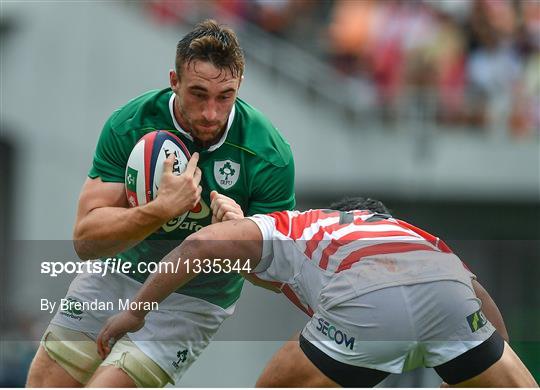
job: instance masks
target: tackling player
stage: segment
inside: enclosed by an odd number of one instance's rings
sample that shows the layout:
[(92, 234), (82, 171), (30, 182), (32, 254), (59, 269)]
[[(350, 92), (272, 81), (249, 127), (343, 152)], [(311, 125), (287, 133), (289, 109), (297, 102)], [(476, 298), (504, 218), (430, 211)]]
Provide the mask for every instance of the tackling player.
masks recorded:
[[(111, 256), (133, 265), (129, 274), (109, 273), (104, 276), (88, 273), (78, 275), (69, 288), (66, 298), (75, 304), (95, 301), (116, 302), (122, 298), (131, 298), (149, 275), (136, 272), (138, 262), (158, 261), (192, 233), (211, 223), (294, 207), (294, 165), (290, 147), (266, 117), (237, 96), (244, 72), (244, 58), (235, 33), (210, 19), (199, 24), (178, 43), (174, 70), (170, 70), (170, 88), (148, 92), (132, 100), (112, 114), (105, 124), (98, 142), (92, 166), (81, 192), (74, 232), (74, 246), (82, 260)], [(113, 313), (104, 311), (80, 311), (75, 307), (58, 311), (45, 333), (29, 372), (27, 385), (33, 387), (76, 387), (84, 385), (102, 387), (160, 387), (170, 383), (175, 384), (206, 346), (224, 319), (232, 314), (243, 284), (241, 274), (231, 273), (202, 275), (179, 289), (160, 305), (159, 310), (150, 315), (144, 328), (117, 343), (104, 362), (97, 354), (94, 340), (105, 321)], [(124, 184), (126, 164), (131, 151), (141, 136), (156, 130), (167, 130), (179, 137), (193, 155), (185, 172), (179, 176), (172, 175), (173, 156), (166, 161), (157, 199), (142, 206), (129, 209)], [(190, 211), (184, 220), (176, 217)]]
[[(341, 385), (347, 387), (372, 387), (391, 373), (399, 373), (419, 367), (433, 367), (448, 384), (469, 387), (533, 387), (537, 386), (528, 370), (496, 330), (494, 324), (506, 337), (506, 331), (499, 311), (473, 275), (443, 241), (408, 223), (391, 217), (381, 202), (358, 198), (333, 205), (330, 210), (312, 210), (305, 212), (280, 212), (212, 225), (191, 236), (178, 248), (165, 257), (164, 261), (179, 262), (181, 266), (179, 273), (153, 274), (134, 298), (138, 302), (159, 302), (180, 286), (195, 277), (196, 273), (189, 265), (194, 259), (213, 258), (238, 258), (251, 262), (256, 276), (265, 283), (271, 283), (311, 317), (297, 341), (288, 343), (271, 360), (257, 384), (266, 387), (324, 387)], [(132, 310), (123, 312), (109, 319), (98, 337), (98, 349), (103, 357), (109, 352), (109, 340), (142, 327), (147, 310)], [(483, 297), (482, 304), (475, 294), (475, 290)]]

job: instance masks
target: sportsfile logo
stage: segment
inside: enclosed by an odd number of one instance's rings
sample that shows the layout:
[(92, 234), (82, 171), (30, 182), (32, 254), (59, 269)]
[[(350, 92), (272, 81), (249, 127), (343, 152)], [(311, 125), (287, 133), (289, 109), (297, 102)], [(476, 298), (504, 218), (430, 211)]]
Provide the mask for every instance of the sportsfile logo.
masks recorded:
[(318, 325), (316, 329), (324, 335), (334, 342), (339, 345), (346, 344), (344, 345), (352, 351), (354, 347), (355, 338), (347, 336), (347, 334), (330, 323), (322, 318), (318, 318)]

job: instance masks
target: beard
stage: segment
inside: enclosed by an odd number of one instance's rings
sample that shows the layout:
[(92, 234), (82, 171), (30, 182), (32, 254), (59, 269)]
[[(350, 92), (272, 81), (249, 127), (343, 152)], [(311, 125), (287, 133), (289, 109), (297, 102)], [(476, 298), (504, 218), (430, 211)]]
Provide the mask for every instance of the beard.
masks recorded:
[(195, 120), (190, 117), (189, 113), (185, 110), (177, 96), (175, 101), (179, 102), (174, 105), (179, 115), (178, 121), (181, 127), (193, 137), (195, 143), (204, 147), (208, 147), (217, 142), (225, 130), (226, 125), (228, 121), (228, 114), (224, 121), (215, 121)]

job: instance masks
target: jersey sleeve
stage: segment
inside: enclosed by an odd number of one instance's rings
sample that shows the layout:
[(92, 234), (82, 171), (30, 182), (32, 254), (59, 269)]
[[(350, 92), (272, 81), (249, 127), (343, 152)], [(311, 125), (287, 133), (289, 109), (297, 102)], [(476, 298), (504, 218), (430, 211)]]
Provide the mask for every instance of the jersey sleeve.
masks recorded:
[(279, 219), (291, 218), (294, 212), (288, 211), (284, 211), (265, 215), (256, 215), (249, 218), (257, 224), (263, 236), (263, 250), (261, 260), (251, 272), (259, 279), (266, 281), (283, 284), (291, 283), (298, 272), (298, 256), (295, 242), (283, 234), (279, 229)]
[(467, 263), (460, 259), (461, 261), (461, 263), (467, 274), (471, 279), (475, 279), (476, 281), (477, 277), (476, 274), (472, 272), (472, 271), (469, 267)]
[(125, 171), (129, 154), (131, 149), (126, 147), (122, 136), (121, 136), (114, 131), (111, 122), (114, 115), (105, 123), (102, 131), (94, 154), (92, 166), (88, 174), (89, 177), (93, 179), (100, 177), (103, 182), (124, 182), (125, 178)]
[(251, 217), (247, 217), (251, 220), (257, 225), (261, 232), (263, 240), (263, 247), (262, 251), (261, 260), (255, 268), (251, 270), (251, 273), (259, 273), (267, 270), (271, 263), (273, 258), (273, 241), (275, 227), (275, 223), (273, 218), (266, 215), (258, 214)]
[(289, 210), (294, 209), (296, 203), (295, 199), (294, 178), (294, 162), (291, 155), (288, 164), (281, 166), (270, 164), (263, 166), (255, 173), (251, 196), (247, 214), (250, 215), (268, 213), (276, 211)]

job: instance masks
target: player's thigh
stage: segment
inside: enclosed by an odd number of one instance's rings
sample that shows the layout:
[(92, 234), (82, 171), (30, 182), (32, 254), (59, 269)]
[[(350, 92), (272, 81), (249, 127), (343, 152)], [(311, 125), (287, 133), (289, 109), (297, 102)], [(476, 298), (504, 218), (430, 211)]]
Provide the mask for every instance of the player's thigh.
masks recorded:
[[(88, 335), (97, 335), (108, 318), (119, 311), (119, 300), (131, 297), (142, 284), (117, 273), (102, 275), (85, 271), (77, 275), (70, 285), (65, 297), (58, 302), (58, 309), (51, 323), (62, 327), (79, 331)], [(101, 309), (106, 305), (106, 310)]]
[[(115, 287), (99, 275), (88, 273), (78, 275), (71, 283), (65, 298), (58, 302), (58, 309), (49, 326), (45, 332), (38, 352), (29, 372), (28, 381), (28, 386), (39, 386), (43, 382), (48, 387), (60, 387), (64, 383), (70, 383), (71, 388), (85, 385), (89, 379), (102, 361), (97, 352), (95, 342), (89, 335), (97, 334), (110, 313), (99, 311), (80, 309), (84, 302), (100, 301), (112, 301), (119, 298), (118, 292), (119, 286)], [(43, 377), (42, 372), (50, 372), (47, 379)]]
[(125, 387), (160, 388), (172, 382), (171, 377), (148, 355), (141, 350), (129, 337), (125, 336), (115, 344), (109, 354), (88, 382), (87, 387)]
[(159, 304), (159, 309), (149, 313), (147, 317), (143, 328), (116, 342), (110, 353), (90, 381), (88, 386), (95, 387), (115, 387), (119, 386), (156, 387), (162, 387), (169, 383), (178, 384), (184, 374), (195, 361), (206, 347), (225, 318), (233, 313), (234, 305), (227, 309), (222, 308), (200, 299), (179, 294), (173, 294)]
[(96, 371), (94, 375), (85, 387), (92, 388), (133, 388), (137, 387), (133, 379), (121, 368), (109, 365), (107, 366), (100, 366)]
[(306, 356), (300, 347), (297, 333), (293, 338), (285, 343), (274, 355), (264, 369), (256, 383), (256, 387), (339, 387), (339, 385), (323, 374)]
[(214, 336), (223, 321), (233, 313), (234, 305), (225, 309), (201, 299), (180, 294), (173, 294), (159, 304), (159, 310), (150, 312), (147, 316), (144, 327), (137, 332), (129, 334), (130, 340), (145, 354), (149, 357), (169, 375), (172, 384), (178, 384), (184, 374), (198, 358)]
[(501, 358), (487, 369), (478, 375), (453, 386), (456, 387), (507, 387), (528, 387), (526, 388), (538, 387), (538, 385), (526, 367), (508, 344), (504, 341), (504, 350)]
[(82, 384), (73, 378), (66, 370), (50, 357), (41, 344), (31, 364), (27, 378), (26, 387), (45, 387), (49, 388), (54, 387), (82, 387)]
[(470, 287), (461, 283), (449, 281), (440, 281), (403, 287), (411, 303), (411, 309), (420, 337), (420, 342), (423, 352), (423, 358), (426, 366), (433, 367), (446, 383), (454, 385), (478, 376), (487, 370), (502, 358), (505, 347), (505, 342), (482, 312), (481, 304)]
[(40, 347), (32, 364), (29, 372), (28, 381), (28, 386), (43, 386), (47, 387), (66, 386), (77, 387), (85, 384), (97, 368), (102, 361), (97, 352), (94, 340), (84, 333), (53, 324), (50, 324), (46, 330), (41, 341)]
[[(428, 366), (434, 368), (444, 381), (451, 385), (461, 385), (467, 387), (513, 387), (525, 385), (529, 387), (534, 383), (531, 374), (481, 311), (481, 303), (476, 297), (472, 289), (462, 284), (449, 281), (442, 281), (407, 287), (410, 301), (417, 303), (414, 313), (420, 315), (419, 329), (423, 329), (422, 334), (422, 345), (425, 351), (424, 358)], [(437, 302), (437, 307), (429, 307), (422, 299)], [(438, 324), (429, 328), (429, 324)]]

